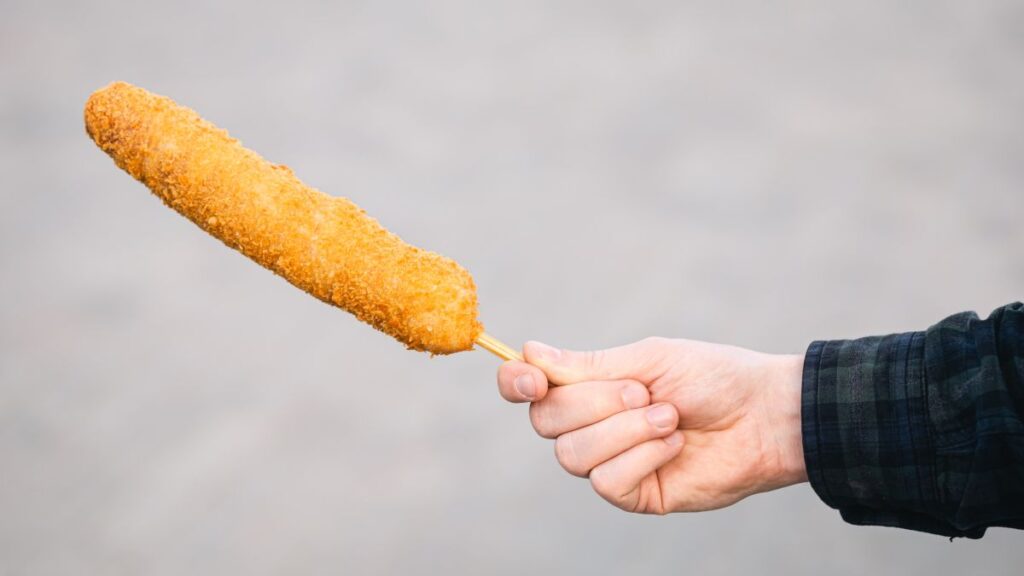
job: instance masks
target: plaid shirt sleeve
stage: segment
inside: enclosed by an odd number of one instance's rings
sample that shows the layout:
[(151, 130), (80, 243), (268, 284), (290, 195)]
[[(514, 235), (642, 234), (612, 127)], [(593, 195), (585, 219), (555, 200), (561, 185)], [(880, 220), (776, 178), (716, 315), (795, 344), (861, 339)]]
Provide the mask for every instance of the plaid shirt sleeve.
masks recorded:
[(1024, 529), (1024, 305), (1017, 303), (1000, 308), (983, 321), (972, 313), (954, 314), (925, 331), (857, 339), (813, 342), (807, 351), (803, 375), (802, 420), (805, 461), (811, 486), (826, 504), (839, 510), (844, 520), (853, 524), (891, 526), (956, 537), (981, 538), (989, 525)]

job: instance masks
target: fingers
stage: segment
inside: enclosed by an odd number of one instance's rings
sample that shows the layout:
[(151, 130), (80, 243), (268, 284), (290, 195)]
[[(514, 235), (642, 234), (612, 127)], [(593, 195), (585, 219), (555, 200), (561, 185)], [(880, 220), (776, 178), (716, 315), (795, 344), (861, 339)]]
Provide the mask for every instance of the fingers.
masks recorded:
[[(658, 513), (666, 513), (662, 498), (660, 484), (651, 475), (682, 452), (684, 439), (682, 431), (675, 431), (666, 437), (644, 442), (595, 467), (590, 473), (590, 481), (593, 488), (601, 497), (618, 507), (628, 511), (640, 511)], [(647, 481), (650, 477), (653, 481)]]
[(555, 443), (556, 456), (560, 464), (570, 473), (579, 476), (587, 476), (593, 468), (631, 448), (649, 440), (667, 436), (677, 429), (678, 421), (678, 413), (673, 405), (661, 403), (652, 406), (621, 412), (589, 426), (559, 436)]
[(504, 362), (499, 368), (497, 378), (500, 395), (508, 401), (517, 403), (538, 401), (544, 398), (548, 391), (548, 382), (544, 372), (535, 366), (523, 362), (513, 361)]
[(533, 403), (530, 408), (531, 422), (539, 435), (546, 438), (552, 438), (601, 421), (617, 413), (647, 406), (650, 400), (649, 393), (646, 387), (638, 382), (630, 380), (598, 381), (583, 382), (569, 386), (551, 388), (544, 399)]
[(524, 356), (526, 361), (543, 369), (551, 382), (558, 384), (568, 384), (590, 380), (609, 380), (632, 379), (642, 381), (649, 381), (653, 379), (672, 345), (670, 340), (659, 338), (649, 338), (629, 345), (597, 351), (574, 351), (555, 348), (539, 342), (527, 342), (524, 346)]

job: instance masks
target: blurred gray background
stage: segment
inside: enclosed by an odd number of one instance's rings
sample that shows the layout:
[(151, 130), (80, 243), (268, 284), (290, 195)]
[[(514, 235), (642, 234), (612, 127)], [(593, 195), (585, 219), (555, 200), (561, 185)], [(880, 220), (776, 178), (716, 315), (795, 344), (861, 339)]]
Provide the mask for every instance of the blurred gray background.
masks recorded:
[(919, 329), (965, 308), (982, 312), (1024, 297), (1024, 11), (1019, 2), (558, 2), (553, 0), (405, 2), (44, 2), (1, 0), (0, 58), (0, 574), (594, 573), (787, 574), (1007, 574), (1024, 570), (1021, 533), (996, 529), (980, 542), (846, 525), (804, 485), (755, 497), (724, 511), (643, 518), (616, 511), (557, 466), (549, 442), (533, 436), (524, 407), (505, 404), (495, 392), (496, 359), (480, 351), (431, 360), (310, 298), (218, 243), (166, 208), (102, 154), (84, 134), (80, 110), (90, 92), (116, 79), (128, 80), (194, 108), (259, 152), (327, 192), (350, 197), (406, 240), (451, 256), (475, 274), (487, 329), (513, 344), (532, 338), (577, 348), (605, 347), (650, 335), (685, 336), (780, 352), (801, 351), (811, 340)]

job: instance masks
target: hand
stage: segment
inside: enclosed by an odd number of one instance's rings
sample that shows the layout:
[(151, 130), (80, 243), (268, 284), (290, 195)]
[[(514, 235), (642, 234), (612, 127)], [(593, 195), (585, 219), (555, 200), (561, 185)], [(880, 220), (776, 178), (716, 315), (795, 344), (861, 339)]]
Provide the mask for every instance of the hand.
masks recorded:
[[(593, 352), (563, 351), (532, 341), (523, 346), (526, 362), (507, 362), (499, 368), (498, 381), (502, 396), (512, 402), (531, 401), (530, 417), (535, 430), (544, 438), (554, 438), (556, 458), (569, 473), (589, 478), (594, 490), (611, 503), (627, 511), (658, 514), (723, 508), (750, 495), (806, 481), (801, 436), (800, 408), (802, 356), (775, 356), (723, 345), (693, 341), (650, 338), (626, 346)], [(549, 381), (572, 385), (549, 388)]]

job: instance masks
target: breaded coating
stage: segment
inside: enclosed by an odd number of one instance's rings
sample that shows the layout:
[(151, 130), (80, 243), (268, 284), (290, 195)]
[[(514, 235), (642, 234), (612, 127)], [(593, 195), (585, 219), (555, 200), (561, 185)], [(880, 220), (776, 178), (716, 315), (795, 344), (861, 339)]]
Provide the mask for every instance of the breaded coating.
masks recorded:
[(398, 339), (410, 349), (446, 354), (470, 349), (484, 328), (477, 319), (477, 291), (470, 273), (449, 258), (408, 245), (347, 199), (332, 197), (302, 183), (287, 166), (272, 164), (188, 108), (132, 85), (118, 81), (90, 95), (84, 113), (87, 133), (115, 163), (149, 188), (169, 206), (212, 235), (317, 298), (351, 312), (357, 318)]

